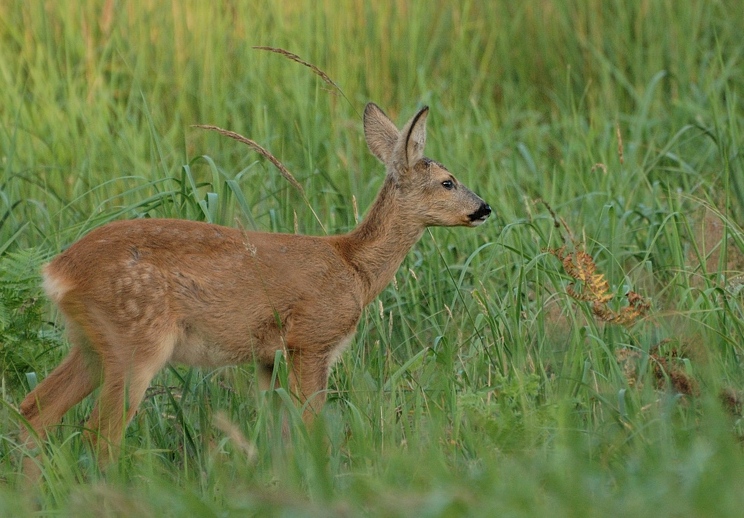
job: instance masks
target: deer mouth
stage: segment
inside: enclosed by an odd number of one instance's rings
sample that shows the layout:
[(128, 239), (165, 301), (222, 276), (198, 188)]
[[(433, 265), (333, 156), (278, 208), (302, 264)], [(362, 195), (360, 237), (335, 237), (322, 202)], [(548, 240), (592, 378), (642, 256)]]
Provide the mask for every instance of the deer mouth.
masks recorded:
[(483, 203), (478, 209), (478, 210), (468, 216), (471, 226), (477, 226), (481, 224), (486, 221), (490, 214), (491, 214), (492, 210), (488, 204)]

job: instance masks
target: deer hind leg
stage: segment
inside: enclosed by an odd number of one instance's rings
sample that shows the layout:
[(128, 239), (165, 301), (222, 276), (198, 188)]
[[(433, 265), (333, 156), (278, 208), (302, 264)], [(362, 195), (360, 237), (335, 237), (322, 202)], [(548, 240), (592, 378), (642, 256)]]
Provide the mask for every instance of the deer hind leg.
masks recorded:
[(143, 399), (150, 382), (165, 365), (171, 357), (175, 343), (175, 335), (164, 335), (161, 339), (151, 341), (135, 347), (128, 346), (117, 349), (130, 351), (128, 356), (114, 358), (103, 364), (103, 384), (99, 398), (86, 426), (88, 439), (98, 455), (99, 464), (103, 466), (118, 456), (119, 449), (125, 430)]
[[(27, 421), (29, 427), (22, 430), (21, 439), (28, 449), (39, 445), (46, 436), (48, 428), (58, 423), (69, 409), (90, 394), (101, 382), (101, 367), (99, 357), (89, 349), (89, 345), (81, 329), (74, 324), (69, 324), (68, 329), (68, 336), (73, 345), (68, 355), (59, 366), (28, 394), (20, 406), (20, 413)], [(23, 470), (29, 478), (37, 478), (40, 473), (33, 457), (26, 457), (23, 462)]]

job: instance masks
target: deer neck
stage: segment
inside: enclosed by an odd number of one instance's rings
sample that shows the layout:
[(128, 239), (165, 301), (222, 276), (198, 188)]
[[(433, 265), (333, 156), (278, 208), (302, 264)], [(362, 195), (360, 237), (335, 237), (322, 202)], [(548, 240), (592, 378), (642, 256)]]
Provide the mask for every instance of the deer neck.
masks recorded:
[(392, 179), (388, 177), (364, 220), (352, 232), (339, 237), (339, 247), (348, 262), (362, 279), (365, 305), (372, 301), (392, 280), (405, 257), (413, 246), (421, 237), (426, 227), (413, 215), (402, 209), (398, 196), (398, 190)]

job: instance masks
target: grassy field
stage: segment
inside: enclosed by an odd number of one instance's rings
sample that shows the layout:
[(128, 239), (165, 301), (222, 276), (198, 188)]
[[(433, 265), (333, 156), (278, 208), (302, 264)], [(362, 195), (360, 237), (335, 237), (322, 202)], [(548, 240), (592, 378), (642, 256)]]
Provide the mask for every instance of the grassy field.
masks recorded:
[[(744, 507), (744, 231), (744, 22), (738, 0), (453, 2), (289, 1), (211, 2), (84, 0), (76, 2), (0, 2), (0, 389), (0, 516), (740, 516)], [(442, 162), (497, 211), (486, 225), (473, 229), (431, 229), (410, 253), (393, 282), (364, 313), (355, 340), (333, 370), (328, 403), (313, 430), (305, 430), (283, 392), (259, 393), (252, 365), (213, 370), (175, 367), (158, 375), (127, 433), (122, 460), (101, 474), (79, 436), (92, 404), (88, 399), (69, 413), (41, 455), (42, 482), (25, 486), (18, 463), (30, 453), (19, 445), (17, 407), (29, 388), (46, 376), (67, 351), (62, 327), (39, 289), (39, 265), (88, 231), (114, 218), (179, 217), (274, 231), (320, 234), (349, 231), (371, 203), (385, 171), (365, 147), (360, 115), (367, 100), (374, 100), (400, 124), (424, 104), (431, 106), (427, 155)], [(305, 190), (299, 193), (269, 162), (244, 145), (193, 125), (214, 124), (254, 139), (283, 162)], [(331, 78), (281, 54), (252, 47), (269, 46), (293, 52)], [(295, 423), (288, 439), (280, 434), (283, 414)]]

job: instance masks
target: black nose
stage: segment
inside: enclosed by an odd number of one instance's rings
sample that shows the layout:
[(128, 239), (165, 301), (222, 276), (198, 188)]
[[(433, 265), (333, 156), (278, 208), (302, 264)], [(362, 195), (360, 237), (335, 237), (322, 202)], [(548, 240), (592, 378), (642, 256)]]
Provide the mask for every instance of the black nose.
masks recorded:
[(490, 215), (492, 211), (489, 205), (485, 203), (483, 203), (476, 212), (472, 213), (469, 217), (470, 221), (484, 220)]

